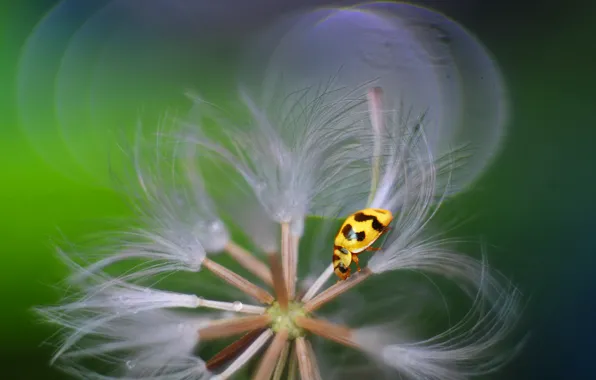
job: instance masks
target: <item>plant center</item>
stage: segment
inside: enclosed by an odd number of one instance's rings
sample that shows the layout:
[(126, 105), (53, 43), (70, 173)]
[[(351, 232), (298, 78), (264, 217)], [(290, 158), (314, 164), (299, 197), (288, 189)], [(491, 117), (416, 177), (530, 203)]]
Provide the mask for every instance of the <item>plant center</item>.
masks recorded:
[(293, 340), (304, 335), (304, 330), (295, 324), (295, 318), (301, 316), (306, 317), (307, 315), (303, 308), (303, 304), (299, 302), (289, 302), (288, 309), (283, 311), (277, 301), (272, 304), (272, 306), (266, 311), (272, 318), (271, 329), (276, 333), (284, 329), (288, 331), (288, 338)]

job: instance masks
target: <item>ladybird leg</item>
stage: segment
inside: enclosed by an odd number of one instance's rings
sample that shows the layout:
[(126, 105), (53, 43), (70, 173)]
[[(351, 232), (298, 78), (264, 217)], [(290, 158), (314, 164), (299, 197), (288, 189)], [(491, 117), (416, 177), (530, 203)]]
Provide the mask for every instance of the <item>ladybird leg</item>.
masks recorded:
[(364, 250), (367, 251), (378, 251), (381, 249), (377, 247), (368, 247)]
[(361, 270), (361, 269), (359, 265), (359, 260), (357, 256), (355, 255), (352, 256), (352, 261), (356, 264), (357, 268), (357, 271), (360, 272)]

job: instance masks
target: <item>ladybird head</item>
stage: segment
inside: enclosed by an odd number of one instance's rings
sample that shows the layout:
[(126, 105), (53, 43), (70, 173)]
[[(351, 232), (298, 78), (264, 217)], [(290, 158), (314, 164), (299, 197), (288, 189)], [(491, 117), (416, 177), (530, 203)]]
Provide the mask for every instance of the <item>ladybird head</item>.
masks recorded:
[(345, 280), (349, 278), (351, 273), (351, 268), (349, 267), (344, 266), (344, 265), (341, 261), (334, 269), (335, 274), (342, 280)]

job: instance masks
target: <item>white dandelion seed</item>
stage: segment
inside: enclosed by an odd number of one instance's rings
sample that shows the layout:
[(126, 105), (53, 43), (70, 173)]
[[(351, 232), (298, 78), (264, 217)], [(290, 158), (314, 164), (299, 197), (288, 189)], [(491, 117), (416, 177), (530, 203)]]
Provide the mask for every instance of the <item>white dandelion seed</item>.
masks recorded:
[[(495, 372), (508, 363), (521, 347), (521, 342), (513, 350), (501, 351), (495, 349), (509, 337), (518, 317), (517, 305), (519, 293), (502, 292), (498, 301), (492, 300), (486, 306), (483, 292), (479, 292), (470, 310), (463, 319), (442, 333), (423, 340), (402, 339), (396, 342), (388, 343), (389, 338), (380, 329), (374, 337), (379, 339), (371, 339), (371, 329), (356, 332), (355, 339), (372, 357), (399, 371), (407, 377), (413, 379), (433, 379), (460, 380)], [(411, 330), (404, 326), (400, 326), (406, 331)]]
[(302, 233), (302, 223), (314, 198), (329, 188), (333, 188), (342, 178), (342, 170), (360, 159), (360, 155), (354, 155), (361, 129), (350, 110), (364, 102), (364, 98), (352, 90), (338, 99), (329, 100), (334, 85), (332, 80), (327, 84), (318, 87), (306, 88), (276, 100), (282, 104), (270, 104), (261, 108), (244, 90), (240, 91), (242, 101), (249, 111), (252, 120), (249, 128), (235, 128), (231, 125), (232, 132), (227, 133), (234, 149), (229, 149), (206, 138), (196, 137), (197, 145), (217, 155), (233, 165), (251, 187), (269, 216), (276, 222), (293, 224), (295, 236)]

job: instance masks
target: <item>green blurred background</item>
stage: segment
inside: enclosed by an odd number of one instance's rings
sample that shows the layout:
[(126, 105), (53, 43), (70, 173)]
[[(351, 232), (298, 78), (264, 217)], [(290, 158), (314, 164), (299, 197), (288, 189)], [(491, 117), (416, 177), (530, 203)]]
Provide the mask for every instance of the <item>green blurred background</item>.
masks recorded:
[[(580, 2), (528, 1), (521, 5), (498, 2), (436, 1), (439, 7), (478, 35), (495, 55), (502, 67), (511, 92), (513, 121), (501, 153), (473, 190), (448, 204), (448, 212), (460, 219), (474, 219), (455, 230), (455, 235), (482, 236), (491, 246), (491, 262), (515, 280), (528, 298), (525, 326), (533, 330), (532, 339), (521, 357), (496, 378), (509, 379), (572, 379), (595, 378), (592, 358), (596, 353), (596, 245), (594, 237), (596, 204), (593, 200), (596, 189), (596, 42), (596, 4), (589, 1)], [(44, 16), (58, 2), (24, 0), (3, 5), (0, 15), (0, 222), (3, 261), (0, 270), (1, 311), (0, 336), (0, 379), (58, 379), (64, 377), (46, 366), (52, 351), (40, 345), (53, 331), (36, 322), (30, 310), (32, 306), (56, 301), (58, 293), (51, 287), (66, 275), (52, 253), (52, 240), (62, 234), (73, 240), (102, 228), (102, 220), (127, 214), (128, 209), (116, 194), (96, 182), (72, 157), (82, 152), (69, 152), (57, 141), (57, 120), (45, 117), (45, 111), (27, 107), (28, 117), (47, 128), (31, 129), (18, 118), (17, 71), (24, 44)], [(194, 86), (216, 98), (234, 85), (230, 74), (234, 63), (235, 34), (224, 26), (211, 28), (202, 48), (202, 67), (181, 67), (180, 72), (199, 71)], [(255, 19), (245, 20), (247, 29), (274, 15), (282, 8), (290, 9), (308, 2), (288, 2), (284, 5), (254, 13)], [(83, 141), (81, 151), (96, 165), (105, 165), (108, 159), (83, 150), (93, 146), (93, 141)], [(172, 88), (165, 87), (157, 99), (185, 105)], [(44, 97), (51, 85), (38, 82), (40, 107), (53, 100)], [(86, 12), (70, 13), (73, 25), (64, 26), (65, 32), (84, 19)], [(34, 62), (44, 70), (52, 71), (49, 59)], [(243, 12), (236, 6), (229, 6), (229, 12)], [(100, 3), (91, 1), (87, 11)], [(225, 10), (225, 1), (218, 6)]]

